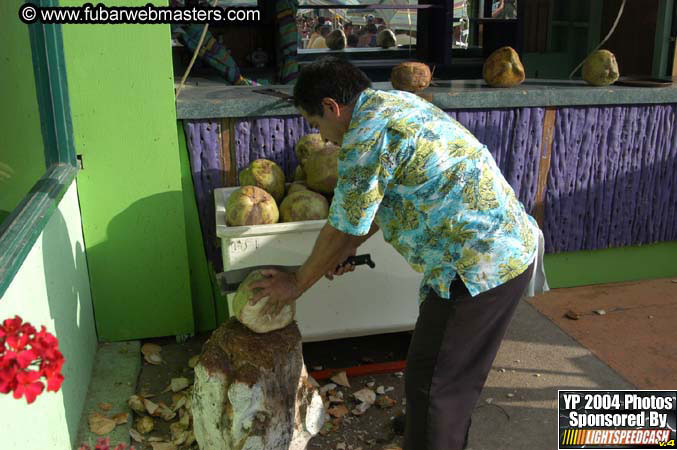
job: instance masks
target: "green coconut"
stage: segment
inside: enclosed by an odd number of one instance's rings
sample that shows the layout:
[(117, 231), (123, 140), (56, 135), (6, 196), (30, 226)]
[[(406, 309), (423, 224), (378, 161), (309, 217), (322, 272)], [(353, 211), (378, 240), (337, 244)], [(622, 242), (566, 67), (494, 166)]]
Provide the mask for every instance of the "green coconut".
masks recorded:
[(615, 82), (619, 77), (619, 68), (614, 54), (607, 50), (598, 50), (587, 57), (583, 65), (582, 72), (582, 76), (585, 81), (591, 85), (596, 86), (606, 86)]
[(275, 162), (265, 159), (258, 159), (250, 163), (248, 167), (240, 172), (239, 177), (240, 185), (243, 186), (249, 185), (261, 188), (268, 192), (277, 202), (281, 201), (284, 196), (285, 188), (285, 176), (283, 171)]
[(506, 46), (498, 49), (491, 53), (484, 63), (483, 70), (483, 76), (488, 85), (492, 87), (507, 88), (513, 87), (522, 83), (525, 78), (525, 70), (517, 52), (512, 47)]
[(240, 284), (236, 292), (232, 302), (233, 315), (244, 325), (256, 333), (266, 333), (286, 327), (294, 320), (295, 310), (295, 302), (282, 308), (279, 314), (275, 316), (265, 315), (261, 313), (262, 310), (268, 302), (268, 297), (261, 298), (256, 305), (251, 305), (250, 300), (256, 292), (251, 286), (251, 284), (264, 278), (260, 270), (256, 270), (251, 272)]
[(267, 191), (255, 186), (244, 186), (231, 193), (226, 204), (226, 225), (234, 226), (272, 224), (277, 223), (279, 218), (279, 211), (274, 198)]
[(297, 158), (303, 170), (307, 176), (307, 171), (305, 171), (305, 162), (309, 154), (324, 149), (324, 141), (319, 133), (312, 133), (302, 136), (296, 145), (295, 150)]
[[(303, 190), (308, 190), (308, 189), (305, 182), (293, 182), (295, 183), (290, 184), (287, 190), (287, 196), (288, 196), (293, 193), (296, 192)], [(284, 203), (284, 199), (283, 202), (281, 203)]]
[(296, 167), (294, 175), (294, 182), (305, 181), (306, 177), (305, 173), (302, 166), (300, 164)]
[(338, 178), (338, 155), (340, 148), (332, 144), (327, 144), (321, 150), (310, 153), (307, 158), (304, 165), (304, 170), (306, 173), (306, 184), (311, 190), (325, 194), (332, 194), (336, 186)]
[(320, 220), (328, 218), (329, 204), (326, 198), (322, 195), (306, 189), (303, 189), (289, 194), (283, 201), (280, 207), (280, 216), (282, 222), (291, 222), (311, 220)]

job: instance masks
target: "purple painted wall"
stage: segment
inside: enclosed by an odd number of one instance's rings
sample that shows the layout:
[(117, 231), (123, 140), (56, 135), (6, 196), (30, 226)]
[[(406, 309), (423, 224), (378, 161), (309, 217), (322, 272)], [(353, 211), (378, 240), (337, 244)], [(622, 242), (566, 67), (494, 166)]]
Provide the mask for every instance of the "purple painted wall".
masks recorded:
[(644, 244), (677, 239), (677, 105), (595, 107), (558, 109), (551, 163), (546, 193), (546, 220), (544, 231), (548, 252), (559, 252)]
[(300, 117), (245, 119), (237, 121), (235, 128), (235, 153), (238, 173), (249, 165), (251, 161), (261, 158), (269, 159), (277, 163), (283, 170), (288, 178), (293, 177), (294, 171), (298, 163), (294, 150), (297, 142), (302, 136), (317, 131), (309, 127), (305, 119)]
[(220, 120), (193, 120), (183, 122), (186, 137), (194, 188), (197, 202), (205, 249), (208, 259), (219, 273), (222, 269), (222, 260), (216, 243), (214, 200), (213, 189), (225, 186), (225, 173), (221, 156), (222, 150), (220, 140)]
[[(677, 239), (677, 129), (676, 124), (677, 104), (638, 107), (564, 108), (558, 110), (546, 198), (546, 219), (544, 231), (548, 253), (651, 243)], [(544, 111), (541, 107), (516, 109), (456, 111), (447, 113), (466, 127), (489, 148), (502, 172), (529, 212), (535, 204)], [(224, 185), (225, 176), (218, 142), (220, 133), (218, 122), (202, 121), (184, 121), (197, 199), (209, 258), (218, 269), (221, 263), (216, 244), (213, 210), (213, 189)], [(271, 159), (280, 165), (290, 178), (297, 164), (294, 148), (300, 137), (313, 131), (301, 117), (275, 118), (241, 119), (235, 125), (235, 150), (238, 173), (257, 157)]]

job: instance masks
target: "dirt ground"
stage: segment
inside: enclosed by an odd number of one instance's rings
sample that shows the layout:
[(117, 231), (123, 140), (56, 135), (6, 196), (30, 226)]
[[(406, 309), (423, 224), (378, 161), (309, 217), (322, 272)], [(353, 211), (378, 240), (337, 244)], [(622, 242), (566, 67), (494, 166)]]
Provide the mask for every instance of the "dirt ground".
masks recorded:
[[(350, 387), (336, 386), (336, 395), (341, 392), (348, 410), (352, 411), (359, 402), (351, 394), (364, 388), (376, 390), (380, 387), (389, 392), (376, 396), (392, 398), (391, 406), (373, 406), (360, 416), (349, 413), (341, 418), (333, 417), (324, 427), (322, 433), (313, 438), (308, 445), (309, 449), (333, 449), (356, 450), (395, 448), (401, 446), (401, 436), (397, 436), (392, 429), (391, 422), (396, 415), (404, 414), (404, 382), (403, 373), (392, 373), (349, 377)], [(406, 332), (303, 344), (304, 362), (309, 372), (331, 369), (343, 369), (360, 365), (405, 360), (410, 334)], [(193, 382), (193, 370), (187, 365), (191, 357), (198, 354), (209, 335), (201, 335), (180, 344), (173, 339), (151, 339), (141, 343), (150, 342), (161, 346), (163, 363), (159, 365), (143, 363), (137, 384), (137, 393), (154, 395), (149, 399), (156, 403), (172, 404), (172, 392), (163, 392), (170, 383), (172, 378), (185, 377)], [(169, 440), (171, 435), (169, 423), (156, 418), (154, 430), (149, 435)], [(136, 450), (151, 449), (150, 445), (135, 443)], [(318, 381), (321, 387), (332, 382), (327, 379)], [(198, 449), (196, 445), (181, 448)]]
[(534, 307), (639, 389), (674, 389), (677, 366), (676, 346), (677, 338), (677, 278), (660, 279), (580, 287), (554, 290), (529, 300)]

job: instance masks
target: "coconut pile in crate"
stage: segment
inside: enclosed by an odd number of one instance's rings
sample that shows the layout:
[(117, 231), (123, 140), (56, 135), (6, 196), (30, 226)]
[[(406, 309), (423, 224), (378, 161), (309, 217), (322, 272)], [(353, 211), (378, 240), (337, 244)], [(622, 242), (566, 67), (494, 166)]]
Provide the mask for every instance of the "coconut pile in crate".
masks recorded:
[[(284, 172), (275, 162), (265, 159), (257, 159), (240, 173), (239, 178), (241, 187), (230, 194), (226, 205), (226, 222), (228, 226), (244, 226), (273, 224), (280, 222), (294, 222), (327, 219), (330, 200), (337, 182), (338, 174), (337, 168), (339, 147), (324, 142), (319, 134), (308, 134), (301, 138), (295, 148), (299, 164), (296, 169), (293, 182), (287, 188)], [(264, 316), (259, 313), (268, 301), (265, 297), (255, 305), (250, 304), (249, 299), (255, 294), (249, 285), (264, 276), (258, 270), (252, 272), (240, 285), (233, 302), (233, 311), (238, 320), (256, 333), (264, 333), (283, 328), (293, 321), (295, 312), (294, 305), (287, 305), (276, 317)]]
[(226, 222), (228, 226), (266, 225), (281, 222), (290, 222), (326, 219), (328, 212), (328, 205), (338, 178), (337, 161), (339, 147), (324, 142), (319, 134), (310, 134), (302, 137), (296, 146), (296, 153), (299, 164), (296, 169), (293, 182), (286, 189), (286, 179), (283, 171), (275, 162), (265, 159), (253, 160), (248, 167), (241, 171), (239, 176), (240, 188), (231, 193), (226, 204)]

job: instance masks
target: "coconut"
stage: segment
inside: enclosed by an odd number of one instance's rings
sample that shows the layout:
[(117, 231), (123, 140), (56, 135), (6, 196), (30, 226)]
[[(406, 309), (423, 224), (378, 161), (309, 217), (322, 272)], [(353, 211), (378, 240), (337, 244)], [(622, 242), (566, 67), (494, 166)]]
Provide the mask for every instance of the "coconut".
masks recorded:
[(227, 201), (226, 208), (226, 223), (230, 226), (256, 225), (277, 223), (279, 216), (279, 211), (274, 198), (264, 190), (255, 186), (244, 186), (231, 193)]
[(273, 196), (276, 201), (281, 201), (284, 195), (285, 187), (285, 176), (283, 171), (275, 162), (265, 159), (258, 159), (250, 163), (247, 168), (240, 172), (239, 177), (240, 185), (243, 186), (249, 185), (256, 186), (263, 189)]
[(332, 194), (337, 183), (338, 177), (338, 155), (340, 148), (332, 144), (327, 144), (321, 150), (310, 153), (307, 158), (304, 165), (304, 170), (306, 173), (306, 183), (309, 189), (318, 192), (326, 194)]
[(582, 74), (584, 80), (591, 85), (596, 86), (606, 86), (615, 82), (619, 77), (619, 68), (614, 54), (607, 50), (598, 50), (587, 57), (583, 65)]
[(256, 305), (251, 305), (250, 300), (255, 293), (250, 286), (253, 283), (264, 278), (260, 270), (255, 270), (250, 273), (240, 284), (232, 302), (233, 315), (243, 324), (256, 333), (265, 333), (283, 328), (290, 324), (294, 320), (295, 310), (295, 303), (284, 306), (277, 316), (264, 315), (260, 312), (268, 302), (269, 297), (262, 298)]
[(305, 173), (302, 166), (299, 163), (296, 168), (294, 174), (294, 182), (298, 182), (305, 181), (306, 177)]
[(305, 162), (309, 154), (324, 149), (324, 141), (319, 133), (312, 133), (302, 136), (296, 145), (295, 152), (303, 171), (307, 174), (305, 171)]
[[(307, 186), (305, 182), (293, 182), (295, 183), (290, 184), (288, 188), (287, 189), (287, 196), (295, 192), (297, 192), (301, 190), (308, 190)], [(284, 204), (284, 199), (282, 203)]]
[(326, 44), (329, 50), (340, 50), (344, 49), (347, 45), (347, 39), (345, 34), (343, 30), (338, 29), (329, 33), (326, 38)]
[(517, 53), (513, 48), (506, 46), (496, 50), (486, 59), (483, 69), (483, 76), (488, 85), (495, 87), (512, 87), (518, 85), (524, 81), (525, 77), (525, 73), (524, 68)]
[(391, 83), (394, 89), (416, 93), (428, 87), (432, 77), (429, 67), (425, 64), (417, 62), (404, 62), (394, 67), (391, 73)]
[(319, 220), (326, 219), (328, 215), (329, 204), (324, 196), (306, 189), (301, 189), (288, 195), (283, 201), (280, 207), (280, 216), (282, 222), (290, 222), (310, 220)]
[(388, 48), (396, 46), (396, 37), (393, 31), (389, 29), (384, 29), (378, 33), (376, 40), (377, 46), (384, 48)]

